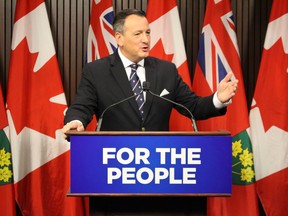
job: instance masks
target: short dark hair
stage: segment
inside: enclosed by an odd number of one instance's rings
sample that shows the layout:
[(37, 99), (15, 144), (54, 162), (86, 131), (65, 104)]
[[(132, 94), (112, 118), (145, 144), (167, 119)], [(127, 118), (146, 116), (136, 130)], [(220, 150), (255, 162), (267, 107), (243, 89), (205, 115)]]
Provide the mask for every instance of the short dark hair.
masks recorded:
[(135, 9), (125, 9), (121, 11), (115, 16), (113, 23), (113, 29), (114, 33), (119, 32), (123, 34), (123, 29), (125, 21), (126, 18), (131, 15), (135, 15), (143, 17), (146, 17), (146, 13), (144, 11)]

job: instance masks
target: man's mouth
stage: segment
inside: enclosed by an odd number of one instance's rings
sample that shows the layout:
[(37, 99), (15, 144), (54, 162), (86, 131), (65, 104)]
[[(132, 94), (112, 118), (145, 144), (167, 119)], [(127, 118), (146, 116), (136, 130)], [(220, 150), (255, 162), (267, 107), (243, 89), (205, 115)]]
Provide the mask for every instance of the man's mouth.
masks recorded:
[(142, 47), (142, 51), (147, 52), (149, 51), (149, 47), (148, 46), (146, 47)]

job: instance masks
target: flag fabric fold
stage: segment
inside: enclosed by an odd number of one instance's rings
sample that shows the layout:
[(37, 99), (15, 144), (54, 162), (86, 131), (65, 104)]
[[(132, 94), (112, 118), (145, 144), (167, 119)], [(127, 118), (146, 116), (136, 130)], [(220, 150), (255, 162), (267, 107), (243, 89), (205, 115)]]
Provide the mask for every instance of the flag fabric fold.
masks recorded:
[[(151, 30), (151, 43), (150, 56), (152, 56), (169, 61), (175, 63), (179, 73), (185, 83), (191, 88), (191, 82), (185, 48), (183, 38), (181, 26), (177, 4), (176, 0), (149, 0), (147, 7), (147, 17)], [(193, 131), (191, 120), (178, 113), (174, 108), (170, 120), (170, 131)]]
[(10, 132), (9, 135), (12, 151), (15, 196), (22, 215), (60, 215), (79, 216), (86, 214), (88, 209), (85, 200), (81, 198), (68, 197), (70, 181), (70, 146), (68, 142), (64, 140), (61, 131), (63, 124), (64, 112), (67, 107), (53, 41), (44, 0), (24, 1), (17, 0), (16, 5), (12, 38), (10, 65), (8, 77), (7, 100), (7, 114)]
[(263, 49), (261, 61), (254, 94), (249, 115), (250, 121), (250, 132), (254, 155), (256, 178), (256, 189), (266, 215), (281, 216), (287, 214), (288, 175), (288, 98), (287, 94), (288, 80), (288, 1), (274, 0), (272, 6)]
[(231, 197), (208, 197), (207, 202), (207, 215), (219, 215), (223, 216), (238, 215), (249, 215), (254, 216), (259, 214), (258, 209), (258, 204), (255, 186), (255, 177), (252, 147), (250, 139), (247, 132), (249, 125), (248, 109), (246, 99), (239, 54), (230, 0), (226, 0), (218, 1), (208, 0), (207, 3), (204, 21), (200, 40), (198, 57), (192, 86), (194, 91), (201, 96), (207, 96), (217, 91), (217, 87), (220, 81), (226, 76), (228, 72), (232, 71), (233, 75), (232, 79), (239, 79), (237, 95), (232, 100), (232, 104), (228, 105), (226, 115), (197, 122), (199, 130), (208, 131), (227, 130), (231, 132), (232, 138), (232, 189), (232, 193)]
[[(114, 14), (112, 0), (101, 0), (99, 1), (92, 1), (90, 19), (90, 23), (88, 32), (87, 49), (87, 63), (94, 61), (94, 60), (102, 58), (111, 54), (116, 50), (117, 44), (114, 37), (113, 26)], [(86, 130), (91, 131), (95, 131), (97, 123), (96, 118), (94, 114), (92, 121), (87, 125)]]
[(11, 147), (7, 135), (9, 131), (8, 127), (8, 123), (6, 113), (2, 91), (1, 84), (0, 86), (0, 204), (1, 214), (6, 215), (12, 216), (16, 215), (16, 208), (14, 192), (13, 177), (12, 160)]

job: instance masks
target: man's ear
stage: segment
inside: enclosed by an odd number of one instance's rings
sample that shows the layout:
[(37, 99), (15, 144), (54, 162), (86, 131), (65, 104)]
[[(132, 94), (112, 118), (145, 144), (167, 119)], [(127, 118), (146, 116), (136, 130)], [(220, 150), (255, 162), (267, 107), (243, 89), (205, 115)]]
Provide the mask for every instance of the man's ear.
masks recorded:
[(114, 38), (115, 36), (116, 41), (119, 47), (120, 45), (120, 48), (123, 44), (122, 37), (123, 37), (121, 33), (120, 32), (116, 32)]

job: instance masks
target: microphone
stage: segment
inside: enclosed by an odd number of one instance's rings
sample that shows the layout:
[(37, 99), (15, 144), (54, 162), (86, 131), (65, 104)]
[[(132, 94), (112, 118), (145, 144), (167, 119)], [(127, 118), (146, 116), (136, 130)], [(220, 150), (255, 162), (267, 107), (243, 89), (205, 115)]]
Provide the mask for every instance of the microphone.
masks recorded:
[(156, 97), (160, 98), (173, 104), (181, 107), (185, 109), (189, 114), (191, 118), (192, 124), (193, 127), (195, 132), (199, 132), (198, 131), (197, 125), (195, 119), (193, 115), (188, 108), (183, 105), (166, 98), (156, 94), (150, 91), (150, 83), (146, 81), (144, 81), (143, 84), (143, 91), (147, 91), (148, 92), (152, 95)]
[(111, 108), (120, 104), (129, 100), (138, 96), (143, 93), (143, 89), (140, 93), (136, 94), (133, 95), (117, 102), (112, 104), (105, 108), (100, 117), (98, 121), (97, 127), (96, 130), (98, 132), (100, 131), (103, 119), (103, 117), (106, 111)]

